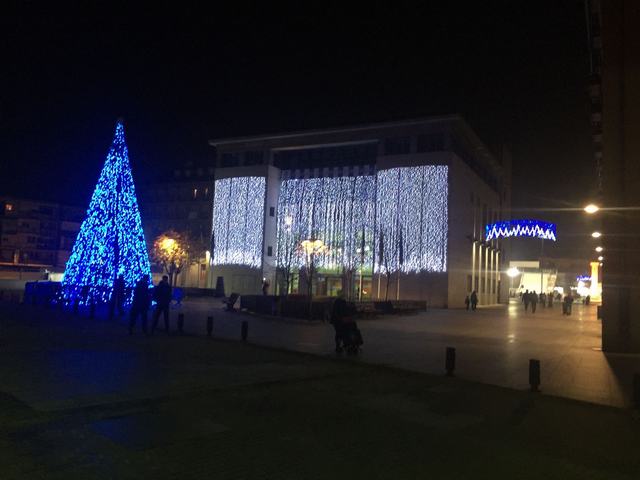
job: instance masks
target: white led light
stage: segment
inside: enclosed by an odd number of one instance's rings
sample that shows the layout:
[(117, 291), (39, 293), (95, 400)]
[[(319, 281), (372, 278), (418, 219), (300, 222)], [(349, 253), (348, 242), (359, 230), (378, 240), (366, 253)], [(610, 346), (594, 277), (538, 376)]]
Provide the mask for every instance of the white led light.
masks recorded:
[(382, 171), (377, 174), (377, 187), (375, 253), (376, 264), (375, 271), (385, 273), (399, 270), (405, 273), (422, 271), (443, 272), (447, 270), (448, 198), (448, 166), (428, 166), (397, 168)]
[(256, 268), (260, 268), (262, 263), (263, 226), (264, 220), (264, 201), (266, 182), (264, 177), (240, 177), (215, 180), (213, 211), (213, 246), (212, 265), (245, 265)]

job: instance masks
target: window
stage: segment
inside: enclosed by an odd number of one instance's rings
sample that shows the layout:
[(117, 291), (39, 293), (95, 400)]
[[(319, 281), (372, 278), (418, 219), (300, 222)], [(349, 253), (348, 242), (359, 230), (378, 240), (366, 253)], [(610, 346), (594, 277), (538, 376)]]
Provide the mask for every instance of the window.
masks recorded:
[(269, 210), (269, 215), (270, 217), (274, 217), (275, 215), (275, 207), (270, 207)]
[(419, 135), (417, 139), (417, 152), (427, 152), (444, 151), (444, 135), (441, 133), (432, 133), (428, 134)]
[(410, 151), (410, 137), (397, 137), (395, 138), (389, 138), (385, 140), (384, 147), (384, 151), (385, 155), (408, 154)]
[(263, 163), (264, 153), (263, 151), (246, 151), (244, 157), (244, 165), (259, 165)]
[(268, 246), (267, 249), (267, 256), (269, 256), (269, 257), (273, 256), (273, 250), (272, 246)]
[(239, 165), (239, 159), (237, 154), (233, 153), (223, 153), (221, 157), (221, 166), (224, 167), (234, 167)]
[(274, 165), (279, 168), (285, 170), (301, 168), (332, 168), (351, 165), (371, 165), (375, 164), (377, 155), (377, 143), (371, 142), (371, 143), (329, 147), (312, 148), (278, 151), (274, 152)]

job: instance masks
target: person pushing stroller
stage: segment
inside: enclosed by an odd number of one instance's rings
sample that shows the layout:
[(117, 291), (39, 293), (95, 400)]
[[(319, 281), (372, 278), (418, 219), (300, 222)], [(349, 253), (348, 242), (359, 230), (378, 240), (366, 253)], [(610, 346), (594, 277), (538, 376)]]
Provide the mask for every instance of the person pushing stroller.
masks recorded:
[(336, 352), (341, 354), (344, 350), (349, 354), (357, 354), (363, 342), (361, 333), (354, 319), (355, 312), (353, 307), (348, 304), (343, 298), (339, 297), (334, 302), (331, 314), (331, 323), (334, 327), (335, 333)]

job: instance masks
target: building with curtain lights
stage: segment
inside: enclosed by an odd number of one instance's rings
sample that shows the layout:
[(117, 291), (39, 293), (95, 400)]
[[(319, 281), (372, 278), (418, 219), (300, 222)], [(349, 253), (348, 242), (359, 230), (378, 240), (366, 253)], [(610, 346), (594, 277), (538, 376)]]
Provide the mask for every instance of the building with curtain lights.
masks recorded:
[(209, 144), (216, 148), (211, 259), (213, 277), (223, 277), (226, 292), (259, 293), (263, 280), (269, 281), (271, 293), (306, 293), (310, 256), (302, 247), (303, 240), (320, 241), (323, 248), (312, 256), (312, 287), (315, 296), (344, 296), (358, 300), (425, 300), (432, 306), (461, 307), (470, 291), (477, 290), (480, 304), (495, 304), (507, 299), (508, 282), (501, 282), (506, 258), (505, 239), (486, 240), (485, 225), (509, 217), (510, 194), (509, 187), (510, 166), (507, 157), (495, 158), (460, 116), (446, 116), (422, 119), (273, 135), (213, 140)]

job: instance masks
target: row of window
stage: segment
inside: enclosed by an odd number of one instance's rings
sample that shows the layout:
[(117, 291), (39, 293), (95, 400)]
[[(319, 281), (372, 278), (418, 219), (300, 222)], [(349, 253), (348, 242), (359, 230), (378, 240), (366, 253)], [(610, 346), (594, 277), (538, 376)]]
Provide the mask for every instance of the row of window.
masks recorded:
[[(274, 152), (274, 165), (280, 169), (287, 170), (301, 167), (314, 168), (336, 167), (350, 165), (365, 165), (374, 163), (378, 154), (378, 142), (362, 144), (300, 149), (278, 151)], [(258, 151), (234, 152), (223, 152), (220, 157), (220, 167), (232, 167), (264, 164), (266, 157), (264, 150)], [(431, 133), (416, 136), (416, 153), (442, 151), (446, 149), (444, 133)], [(383, 145), (384, 155), (393, 155), (408, 154), (412, 152), (412, 136), (400, 136), (385, 139)]]

